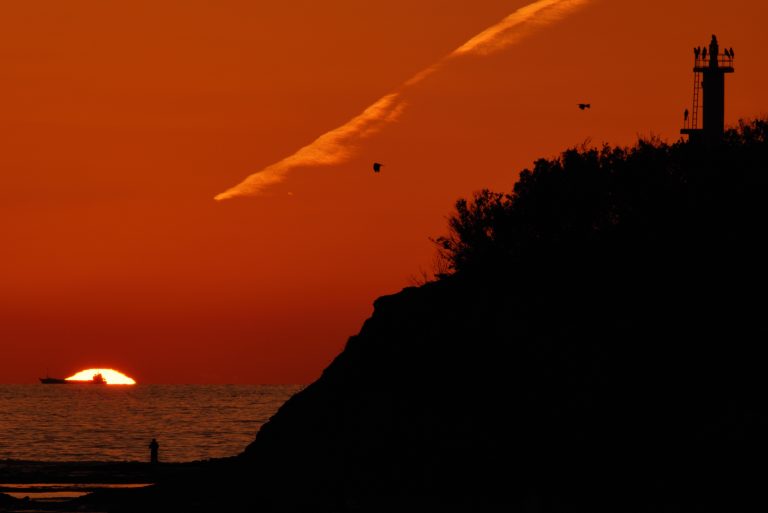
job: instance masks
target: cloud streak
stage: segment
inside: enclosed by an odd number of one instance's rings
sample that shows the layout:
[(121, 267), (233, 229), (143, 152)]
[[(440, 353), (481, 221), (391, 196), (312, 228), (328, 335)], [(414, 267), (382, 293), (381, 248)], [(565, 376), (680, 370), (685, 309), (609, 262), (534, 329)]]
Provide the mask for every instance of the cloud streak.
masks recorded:
[(516, 44), (525, 37), (565, 17), (592, 0), (540, 0), (520, 8), (499, 22), (476, 35), (435, 64), (421, 71), (402, 84), (397, 90), (384, 96), (346, 123), (325, 133), (293, 154), (249, 176), (239, 184), (215, 196), (216, 201), (243, 196), (254, 196), (262, 193), (272, 185), (282, 182), (290, 172), (300, 168), (330, 166), (337, 165), (348, 161), (355, 156), (362, 142), (398, 119), (406, 107), (403, 95), (407, 89), (421, 82), (452, 60), (464, 56), (484, 56), (500, 51)]

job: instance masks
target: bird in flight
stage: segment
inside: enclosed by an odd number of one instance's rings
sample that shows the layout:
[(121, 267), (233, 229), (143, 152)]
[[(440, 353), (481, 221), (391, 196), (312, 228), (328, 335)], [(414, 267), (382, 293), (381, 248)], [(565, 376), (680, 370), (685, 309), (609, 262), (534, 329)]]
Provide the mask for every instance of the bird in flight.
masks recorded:
[(578, 105), (579, 109), (584, 110), (590, 108), (591, 108), (591, 104), (587, 103), (579, 103)]
[(373, 163), (373, 168), (374, 172), (378, 173), (383, 165), (383, 164), (376, 162)]

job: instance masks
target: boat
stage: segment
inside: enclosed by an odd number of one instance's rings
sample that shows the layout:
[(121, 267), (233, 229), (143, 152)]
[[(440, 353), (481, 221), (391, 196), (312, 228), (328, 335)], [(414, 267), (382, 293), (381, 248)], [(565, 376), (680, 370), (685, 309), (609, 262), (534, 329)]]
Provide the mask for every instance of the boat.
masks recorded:
[(96, 373), (91, 380), (70, 380), (59, 378), (52, 378), (47, 376), (44, 378), (38, 378), (42, 384), (98, 384), (96, 385), (106, 384), (106, 380), (104, 378), (101, 373)]
[(45, 377), (47, 378), (39, 378), (40, 382), (43, 384), (65, 384), (69, 383), (64, 379), (58, 378)]

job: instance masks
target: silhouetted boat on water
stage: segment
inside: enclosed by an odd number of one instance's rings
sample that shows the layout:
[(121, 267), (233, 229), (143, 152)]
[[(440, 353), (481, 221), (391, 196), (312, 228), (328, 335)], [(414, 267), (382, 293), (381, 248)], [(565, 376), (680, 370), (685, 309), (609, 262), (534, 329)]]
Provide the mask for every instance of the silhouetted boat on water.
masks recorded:
[(42, 384), (94, 384), (101, 385), (106, 384), (106, 380), (103, 377), (101, 373), (96, 373), (91, 380), (69, 380), (58, 378), (44, 377), (46, 378), (38, 378)]
[(41, 383), (44, 384), (65, 384), (69, 383), (64, 379), (58, 378), (45, 377), (47, 378), (39, 378)]

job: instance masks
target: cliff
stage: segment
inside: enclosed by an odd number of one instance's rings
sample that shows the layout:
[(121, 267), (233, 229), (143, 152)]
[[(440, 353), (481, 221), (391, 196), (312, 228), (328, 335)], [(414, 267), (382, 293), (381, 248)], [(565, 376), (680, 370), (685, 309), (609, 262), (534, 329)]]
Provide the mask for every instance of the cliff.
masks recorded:
[[(734, 506), (734, 497), (751, 505), (765, 471), (754, 471), (768, 454), (764, 434), (768, 425), (763, 396), (766, 387), (764, 334), (760, 313), (717, 287), (695, 299), (664, 287), (638, 294), (635, 301), (623, 296), (609, 296), (619, 304), (573, 304), (579, 297), (557, 298), (570, 313), (526, 302), (522, 297), (468, 284), (436, 283), (377, 300), (374, 314), (318, 381), (290, 400), (264, 428), (245, 453), (254, 489), (267, 492), (260, 508), (279, 511), (387, 511), (412, 508), (431, 511), (491, 511), (505, 506), (527, 512), (623, 508), (642, 510), (650, 506), (709, 507), (722, 511)], [(677, 302), (693, 301), (703, 309), (699, 315)]]
[(718, 511), (766, 506), (760, 492), (768, 449), (765, 437), (768, 419), (763, 396), (768, 384), (765, 341), (766, 231), (766, 124), (759, 122), (729, 132), (725, 144), (716, 148), (641, 142), (635, 149), (572, 150), (556, 161), (539, 161), (533, 171), (524, 172), (512, 196), (479, 195), (452, 219), (453, 237), (440, 239), (456, 272), (433, 283), (377, 299), (373, 315), (318, 380), (287, 402), (240, 457), (259, 495), (258, 509), (282, 511), (492, 511), (501, 509), (525, 511), (690, 509)]

